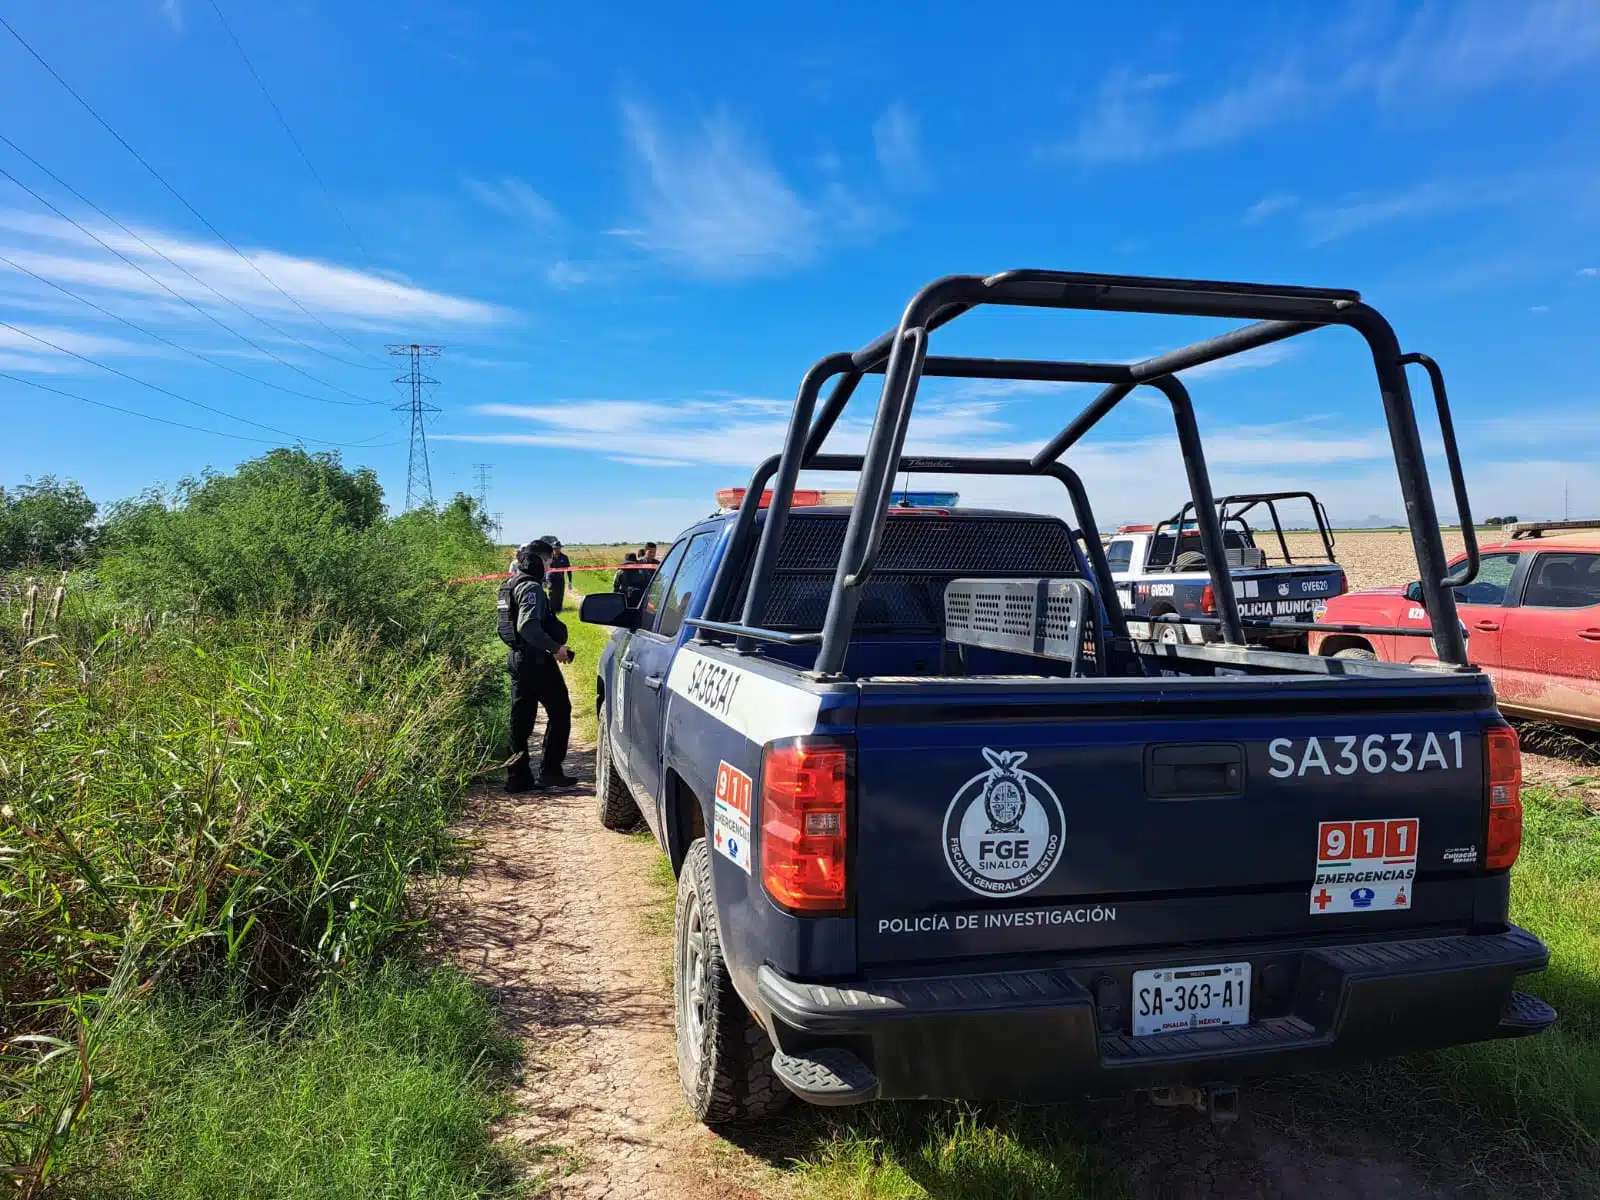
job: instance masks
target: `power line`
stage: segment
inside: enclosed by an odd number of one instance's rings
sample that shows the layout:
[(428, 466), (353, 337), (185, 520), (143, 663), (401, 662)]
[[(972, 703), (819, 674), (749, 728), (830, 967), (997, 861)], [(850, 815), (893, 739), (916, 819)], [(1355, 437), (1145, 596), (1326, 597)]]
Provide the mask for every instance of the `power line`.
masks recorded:
[(442, 346), (420, 344), (391, 344), (388, 348), (391, 355), (405, 357), (409, 362), (409, 373), (394, 380), (396, 384), (410, 384), (410, 399), (395, 406), (397, 411), (409, 411), (411, 419), (410, 446), (408, 463), (406, 511), (422, 505), (433, 506), (432, 482), (425, 436), (425, 414), (441, 410), (425, 400), (424, 386), (437, 386), (438, 381), (422, 373), (421, 363), (424, 358), (437, 358), (442, 352)]
[(127, 380), (208, 412), (276, 434), (296, 442), (313, 442), (333, 446), (346, 446), (350, 444), (295, 434), (285, 430), (248, 419), (182, 395), (164, 387), (139, 378), (110, 365), (57, 344), (25, 329), (0, 320), (0, 329), (6, 329), (39, 343), (57, 352), (94, 366)]
[[(87, 404), (146, 420), (213, 436), (268, 445), (282, 445), (282, 442), (210, 429), (166, 418), (83, 396), (20, 376), (0, 371), (0, 378)], [(400, 443), (394, 441), (377, 445), (358, 447), (365, 449), (375, 449)]]
[(154, 422), (220, 437), (262, 444), (277, 445), (282, 443), (268, 439), (209, 429), (161, 417), (86, 397), (19, 376), (0, 371), (0, 378), (85, 403)]
[(291, 395), (323, 403), (357, 407), (356, 403), (328, 399), (282, 386), (250, 374), (178, 343), (160, 334), (148, 329), (61, 285), (0, 254), (0, 262), (80, 302), (146, 336), (229, 373), (257, 384)]
[[(265, 281), (322, 328), (358, 353), (374, 357), (329, 325), (283, 288), (245, 254), (197, 209), (158, 171), (91, 105), (60, 75), (4, 17), (0, 15), (0, 23), (18, 42), (83, 108), (198, 220), (216, 237)], [(358, 367), (325, 351), (318, 351), (335, 360)]]
[(210, 0), (211, 7), (235, 47), (248, 70), (310, 174), (317, 183), (330, 207), (337, 216), (364, 258), (371, 262), (371, 256), (357, 233), (335, 200), (326, 184), (312, 163), (243, 47), (215, 0)]
[[(352, 397), (358, 405), (375, 405), (381, 402), (366, 399), (344, 388), (326, 381), (267, 349), (257, 342), (231, 327), (162, 280), (60, 208), (32, 187), (0, 166), (0, 174), (132, 268), (223, 330), (279, 364), (319, 385)], [(79, 200), (153, 253), (222, 300), (311, 351), (316, 348), (288, 334), (240, 305), (156, 248), (138, 234), (95, 205), (24, 151), (1, 132), (0, 139)], [(349, 405), (349, 402), (313, 397), (325, 403)]]

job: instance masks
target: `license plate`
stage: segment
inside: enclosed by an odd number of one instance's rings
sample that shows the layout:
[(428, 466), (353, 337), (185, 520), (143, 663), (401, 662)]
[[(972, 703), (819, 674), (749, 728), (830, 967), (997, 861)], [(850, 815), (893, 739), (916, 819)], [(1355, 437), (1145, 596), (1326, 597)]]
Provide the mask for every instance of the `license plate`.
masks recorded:
[(1134, 972), (1133, 980), (1133, 1034), (1137, 1036), (1224, 1026), (1249, 1024), (1250, 963), (1221, 964), (1167, 968)]

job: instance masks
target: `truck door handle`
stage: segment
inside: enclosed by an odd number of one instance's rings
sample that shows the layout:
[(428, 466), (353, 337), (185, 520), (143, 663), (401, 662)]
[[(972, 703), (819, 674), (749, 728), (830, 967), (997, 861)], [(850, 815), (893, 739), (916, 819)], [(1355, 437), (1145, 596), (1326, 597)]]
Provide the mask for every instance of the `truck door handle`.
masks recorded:
[(634, 668), (635, 664), (635, 660), (631, 658), (625, 657), (620, 660), (620, 666), (625, 670), (631, 672)]
[(1208, 744), (1160, 744), (1147, 747), (1145, 758), (1145, 782), (1147, 795), (1153, 799), (1187, 799), (1206, 796), (1228, 796), (1243, 793), (1245, 754), (1239, 743), (1212, 743)]
[(1485, 619), (1475, 622), (1473, 627), (1477, 630), (1487, 632), (1499, 631), (1501, 627), (1500, 623), (1490, 620)]
[(1600, 628), (1590, 628), (1579, 631), (1577, 636), (1582, 639), (1590, 641), (1600, 641)]
[(647, 687), (654, 691), (659, 691), (662, 685), (663, 679), (662, 675), (652, 675), (646, 677), (645, 682)]

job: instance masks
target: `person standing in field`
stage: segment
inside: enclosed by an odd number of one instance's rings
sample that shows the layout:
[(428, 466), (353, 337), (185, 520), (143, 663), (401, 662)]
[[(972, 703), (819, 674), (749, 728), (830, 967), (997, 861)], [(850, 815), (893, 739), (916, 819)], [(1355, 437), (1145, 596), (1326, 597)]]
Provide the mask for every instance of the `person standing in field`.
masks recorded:
[[(518, 547), (514, 573), (500, 588), (497, 601), (499, 637), (509, 645), (507, 667), (511, 678), (510, 751), (505, 788), (511, 794), (573, 785), (577, 778), (564, 774), (563, 765), (570, 737), (571, 702), (559, 664), (572, 662), (574, 656), (565, 644), (567, 630), (551, 610), (544, 583), (556, 549), (542, 538)], [(535, 777), (530, 760), (529, 741), (533, 733), (537, 710), (542, 705), (547, 716), (540, 771)]]
[(639, 557), (637, 552), (627, 552), (624, 556), (624, 564), (613, 576), (613, 591), (623, 595), (627, 604), (631, 607), (636, 604), (649, 584), (648, 572), (640, 569), (638, 565)]
[(543, 540), (549, 543), (554, 549), (548, 583), (548, 593), (551, 611), (558, 614), (563, 610), (565, 593), (569, 582), (570, 559), (565, 555), (560, 539), (552, 535), (547, 535)]

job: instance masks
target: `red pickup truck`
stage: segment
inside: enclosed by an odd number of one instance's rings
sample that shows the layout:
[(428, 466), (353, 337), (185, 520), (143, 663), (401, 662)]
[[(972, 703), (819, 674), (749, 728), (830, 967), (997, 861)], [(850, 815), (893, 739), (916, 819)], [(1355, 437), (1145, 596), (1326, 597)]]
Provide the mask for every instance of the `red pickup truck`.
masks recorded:
[[(1454, 590), (1460, 619), (1467, 630), (1470, 657), (1493, 678), (1500, 708), (1509, 714), (1600, 730), (1600, 521), (1529, 524), (1510, 527), (1510, 536), (1481, 547), (1481, 568), (1475, 580)], [(1316, 623), (1416, 628), (1422, 636), (1313, 632), (1309, 651), (1319, 655), (1417, 662), (1435, 659), (1418, 583), (1402, 587), (1379, 588), (1333, 597), (1313, 613)], [(1464, 574), (1465, 555), (1451, 561), (1451, 573)]]

